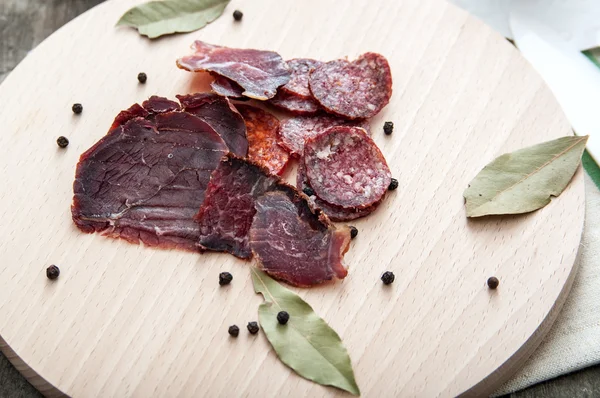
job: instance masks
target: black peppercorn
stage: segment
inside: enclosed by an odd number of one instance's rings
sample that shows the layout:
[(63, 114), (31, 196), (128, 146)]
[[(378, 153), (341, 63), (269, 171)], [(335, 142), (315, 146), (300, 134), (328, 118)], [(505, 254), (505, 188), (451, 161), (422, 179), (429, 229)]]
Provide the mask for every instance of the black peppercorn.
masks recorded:
[(382, 282), (386, 285), (388, 285), (394, 282), (395, 278), (395, 274), (394, 276), (393, 272), (387, 271), (383, 273), (383, 274), (381, 277)]
[(249, 322), (247, 326), (248, 330), (251, 334), (255, 334), (258, 333), (259, 329), (258, 323), (256, 322)]
[(239, 333), (239, 328), (237, 325), (233, 325), (228, 328), (228, 333), (233, 337), (238, 337)]
[(233, 12), (233, 17), (235, 21), (240, 21), (242, 19), (243, 15), (242, 11), (236, 10)]
[(277, 319), (279, 323), (279, 324), (283, 325), (287, 324), (288, 321), (290, 316), (289, 315), (286, 311), (280, 311), (277, 315)]
[(61, 148), (66, 148), (69, 144), (69, 140), (65, 137), (64, 136), (60, 136), (59, 138), (58, 136), (57, 142), (56, 140), (58, 146)]
[(393, 131), (394, 126), (393, 122), (389, 121), (386, 121), (384, 124), (383, 129), (385, 134), (387, 135), (391, 135)]
[(388, 188), (388, 190), (392, 191), (398, 188), (398, 184), (399, 184), (397, 179), (393, 178), (392, 178)]
[(83, 108), (82, 104), (78, 103), (74, 103), (72, 107), (72, 111), (76, 114), (81, 114), (83, 110)]
[(309, 187), (305, 187), (303, 190), (303, 193), (310, 197), (311, 196), (315, 195), (315, 193), (313, 189)]
[(46, 274), (48, 279), (53, 280), (57, 279), (59, 277), (60, 273), (60, 269), (55, 265), (50, 265), (46, 270)]
[(232, 282), (233, 277), (231, 273), (227, 272), (223, 272), (219, 274), (219, 285), (224, 286), (222, 285), (227, 285)]
[(358, 229), (356, 227), (352, 226), (350, 226), (350, 233), (351, 239), (354, 239), (358, 234)]
[(138, 74), (137, 78), (139, 82), (143, 84), (146, 83), (147, 79), (147, 77), (146, 73), (142, 72)]
[(499, 286), (499, 282), (498, 278), (492, 276), (487, 280), (487, 284), (489, 288), (493, 290), (497, 288)]

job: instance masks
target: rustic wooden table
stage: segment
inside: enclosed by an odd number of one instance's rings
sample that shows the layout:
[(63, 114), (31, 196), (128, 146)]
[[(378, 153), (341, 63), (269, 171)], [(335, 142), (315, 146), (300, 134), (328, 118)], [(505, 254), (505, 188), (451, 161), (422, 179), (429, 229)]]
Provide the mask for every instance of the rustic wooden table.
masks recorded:
[[(26, 56), (27, 52), (42, 41), (59, 27), (86, 10), (102, 2), (104, 0), (0, 0), (0, 83), (9, 72)], [(600, 365), (544, 383), (515, 394), (510, 397), (535, 397), (539, 396), (550, 397), (589, 397), (600, 396)], [(19, 373), (8, 361), (4, 356), (0, 354), (0, 397), (36, 397), (41, 396)]]

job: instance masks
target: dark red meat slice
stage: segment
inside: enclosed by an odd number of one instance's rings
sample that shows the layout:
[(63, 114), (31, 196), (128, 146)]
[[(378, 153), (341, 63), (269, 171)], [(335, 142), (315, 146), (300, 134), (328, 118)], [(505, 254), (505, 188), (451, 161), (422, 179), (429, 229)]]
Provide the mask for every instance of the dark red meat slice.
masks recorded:
[(329, 204), (345, 208), (367, 208), (379, 202), (387, 192), (391, 179), (391, 173), (383, 155), (377, 146), (362, 128), (338, 126), (329, 129), (317, 136), (306, 141), (304, 151), (304, 162), (309, 183), (318, 197)]
[(301, 58), (297, 58), (286, 61), (291, 73), (291, 77), (289, 82), (280, 88), (280, 91), (285, 93), (294, 95), (301, 98), (308, 99), (312, 99), (312, 95), (309, 88), (309, 78), (310, 72), (318, 66), (322, 64), (322, 62), (317, 60)]
[[(347, 209), (332, 205), (322, 200), (315, 195), (310, 195), (309, 199), (313, 207), (321, 209), (331, 220), (340, 222), (354, 220), (368, 215), (375, 211), (381, 202), (376, 203), (366, 208), (353, 208)], [(302, 191), (306, 194), (305, 188), (312, 188), (307, 180), (304, 162), (301, 161), (298, 166), (296, 184), (298, 190)]]
[(288, 162), (289, 158), (289, 154), (277, 143), (277, 135), (280, 125), (279, 120), (271, 114), (259, 108), (247, 105), (238, 105), (237, 107), (243, 117), (246, 124), (247, 136), (249, 146), (248, 153), (248, 159), (264, 167), (274, 174), (281, 174)]
[(279, 54), (275, 52), (250, 49), (235, 49), (208, 44), (197, 40), (192, 46), (195, 53), (177, 60), (178, 67), (194, 72), (205, 71), (225, 77), (235, 82), (244, 89), (243, 96), (261, 100), (266, 100), (276, 95), (277, 88), (288, 83), (291, 75), (290, 70)]
[(316, 67), (311, 73), (309, 79), (309, 86), (314, 98), (328, 112), (351, 119), (369, 118), (379, 113), (384, 106), (388, 104), (392, 93), (392, 79), (390, 67), (385, 57), (375, 53), (365, 53), (353, 62), (341, 59), (328, 62)]
[(113, 129), (102, 139), (82, 155), (77, 166), (72, 209), (73, 222), (84, 232), (100, 232), (105, 235), (122, 238), (134, 243), (142, 242), (150, 246), (198, 250), (199, 226), (192, 218), (202, 203), (211, 172), (217, 167), (222, 156), (228, 152), (226, 144), (212, 127), (197, 117), (184, 112), (159, 113), (150, 120), (139, 117), (131, 119)]
[(296, 115), (316, 115), (321, 109), (318, 103), (313, 98), (303, 98), (293, 94), (288, 94), (281, 91), (274, 97), (267, 101), (275, 107), (292, 113)]
[(304, 144), (305, 140), (316, 136), (331, 127), (338, 126), (354, 126), (363, 128), (370, 133), (370, 127), (368, 121), (350, 121), (336, 117), (327, 115), (317, 115), (319, 116), (305, 117), (301, 116), (291, 118), (281, 123), (279, 132), (280, 144), (286, 148), (291, 153), (298, 156), (302, 155), (304, 148)]
[(246, 126), (242, 117), (238, 111), (228, 99), (215, 94), (205, 93), (198, 93), (194, 94), (177, 96), (185, 111), (190, 113), (200, 118), (210, 125), (223, 139), (229, 148), (231, 152), (239, 156), (245, 157), (248, 152), (248, 141), (246, 135)]
[(305, 199), (298, 196), (291, 196), (282, 191), (268, 192), (255, 201), (256, 213), (250, 231), (250, 246), (262, 269), (270, 275), (293, 285), (306, 287), (336, 278), (343, 279), (348, 273), (342, 262), (343, 256), (349, 248), (350, 234), (348, 227), (337, 229), (328, 224), (327, 218), (316, 216), (311, 210)]
[(180, 105), (176, 102), (163, 97), (155, 96), (151, 96), (148, 100), (144, 101), (142, 105), (144, 109), (151, 113), (156, 114), (177, 111), (181, 110)]
[(129, 109), (121, 111), (117, 116), (114, 121), (110, 129), (111, 131), (115, 128), (124, 124), (130, 120), (139, 117), (146, 118), (150, 113), (140, 105), (136, 103), (136, 104), (132, 105)]
[(243, 97), (244, 89), (236, 83), (227, 78), (215, 74), (215, 78), (213, 82), (211, 82), (211, 88), (215, 93), (219, 95), (238, 99)]

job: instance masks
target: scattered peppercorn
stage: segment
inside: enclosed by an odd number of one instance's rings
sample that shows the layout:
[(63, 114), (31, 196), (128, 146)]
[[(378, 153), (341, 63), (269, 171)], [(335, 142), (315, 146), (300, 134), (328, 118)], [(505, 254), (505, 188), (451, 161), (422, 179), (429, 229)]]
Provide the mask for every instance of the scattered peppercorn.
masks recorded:
[(242, 11), (236, 10), (233, 12), (233, 17), (235, 21), (240, 21), (242, 19), (243, 15)]
[(394, 126), (393, 122), (389, 121), (386, 121), (384, 124), (383, 129), (385, 134), (387, 135), (391, 135), (393, 131)]
[(60, 269), (55, 265), (50, 265), (46, 270), (46, 274), (48, 279), (53, 280), (57, 279), (59, 277), (60, 273)]
[(146, 73), (142, 72), (138, 74), (137, 78), (139, 82), (143, 84), (146, 83), (147, 79), (147, 77)]
[(493, 290), (497, 288), (499, 286), (499, 282), (498, 278), (494, 277), (490, 277), (487, 281), (487, 284), (489, 288)]
[(239, 328), (237, 325), (233, 325), (229, 327), (228, 330), (229, 335), (233, 337), (238, 337), (239, 333)]
[(315, 193), (313, 189), (309, 187), (305, 187), (303, 190), (304, 194), (305, 194), (310, 197), (311, 196), (315, 195)]
[(382, 282), (386, 285), (388, 285), (394, 282), (395, 278), (395, 276), (393, 272), (387, 271), (383, 273), (383, 274), (381, 277)]
[(83, 108), (82, 104), (78, 103), (74, 103), (72, 107), (72, 111), (76, 114), (81, 114), (83, 110)]
[(354, 239), (358, 234), (358, 229), (356, 227), (352, 226), (350, 226), (350, 233), (351, 239)]
[(393, 178), (392, 178), (388, 188), (388, 190), (392, 191), (398, 188), (398, 184), (399, 184), (397, 179)]
[(219, 285), (224, 286), (222, 285), (227, 285), (232, 282), (233, 277), (231, 273), (227, 272), (221, 272), (219, 275)]
[(259, 329), (258, 323), (256, 322), (249, 322), (247, 326), (248, 330), (251, 334), (255, 334), (258, 333)]
[(279, 324), (283, 325), (287, 324), (288, 321), (290, 316), (289, 315), (286, 311), (280, 311), (277, 315), (277, 319), (279, 323)]
[(56, 140), (58, 146), (61, 148), (66, 148), (69, 144), (69, 140), (65, 137), (64, 136), (60, 136), (59, 138), (58, 136), (57, 142)]

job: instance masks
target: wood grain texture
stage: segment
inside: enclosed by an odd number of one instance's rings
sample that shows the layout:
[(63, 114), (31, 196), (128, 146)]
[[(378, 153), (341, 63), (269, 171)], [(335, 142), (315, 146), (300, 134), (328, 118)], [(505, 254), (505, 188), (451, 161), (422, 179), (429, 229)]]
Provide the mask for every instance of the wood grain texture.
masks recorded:
[[(252, 394), (305, 396), (343, 395), (300, 379), (278, 362), (262, 335), (229, 341), (226, 326), (255, 319), (260, 298), (253, 294), (247, 265), (222, 254), (197, 255), (149, 249), (78, 232), (70, 222), (71, 181), (78, 155), (104, 134), (116, 112), (154, 93), (169, 95), (205, 88), (207, 80), (175, 69), (174, 58), (186, 53), (193, 38), (233, 46), (277, 49), (286, 57), (305, 56), (324, 59), (379, 50), (391, 60), (395, 80), (393, 101), (373, 122), (373, 131), (379, 131), (385, 119), (397, 124), (393, 137), (374, 134), (402, 187), (373, 216), (356, 223), (361, 232), (347, 256), (351, 274), (345, 282), (298, 292), (341, 334), (354, 361), (357, 379), (365, 396), (457, 395), (486, 378), (489, 390), (511, 373), (492, 374), (523, 347), (533, 347), (543, 333), (537, 329), (559, 299), (572, 272), (583, 221), (583, 183), (581, 171), (562, 196), (540, 212), (520, 217), (505, 217), (472, 222), (465, 219), (461, 191), (482, 166), (497, 154), (570, 133), (569, 126), (549, 91), (512, 46), (454, 7), (434, 0), (385, 1), (374, 7), (362, 1), (334, 2), (232, 1), (225, 14), (238, 7), (246, 13), (242, 24), (234, 24), (226, 16), (200, 32), (150, 43), (130, 30), (112, 28), (119, 15), (138, 0), (110, 1), (65, 27), (35, 50), (0, 87), (0, 123), (9, 127), (0, 138), (5, 189), (0, 192), (2, 234), (0, 256), (7, 265), (0, 269), (0, 336), (22, 364), (58, 390), (73, 396), (147, 396)], [(385, 269), (393, 270), (398, 278), (392, 289), (382, 289), (377, 277)], [(216, 274), (227, 268), (236, 275), (232, 287), (219, 289)], [(54, 262), (64, 271), (56, 283), (47, 282), (43, 270)], [(490, 295), (484, 282), (492, 273), (501, 279), (501, 287)], [(54, 141), (59, 134), (72, 139), (67, 151), (58, 151)], [(77, 100), (85, 105), (81, 118), (70, 114), (70, 105)], [(150, 75), (146, 86), (138, 86), (135, 76), (142, 70)], [(45, 75), (36, 73), (43, 64)]]

